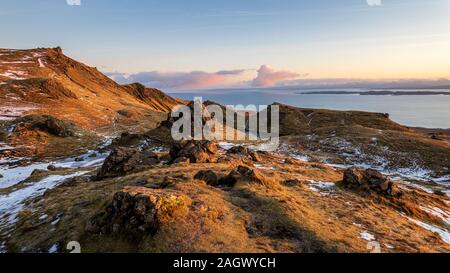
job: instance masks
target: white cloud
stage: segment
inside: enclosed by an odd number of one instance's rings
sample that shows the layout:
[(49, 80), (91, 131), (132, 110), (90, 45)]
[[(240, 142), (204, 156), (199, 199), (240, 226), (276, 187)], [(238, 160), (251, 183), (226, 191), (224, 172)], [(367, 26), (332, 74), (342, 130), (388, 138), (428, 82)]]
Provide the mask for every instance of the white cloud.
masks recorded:
[(81, 4), (81, 0), (66, 0), (66, 3), (71, 6), (80, 6)]
[(371, 6), (381, 6), (382, 4), (382, 0), (366, 0), (368, 5)]

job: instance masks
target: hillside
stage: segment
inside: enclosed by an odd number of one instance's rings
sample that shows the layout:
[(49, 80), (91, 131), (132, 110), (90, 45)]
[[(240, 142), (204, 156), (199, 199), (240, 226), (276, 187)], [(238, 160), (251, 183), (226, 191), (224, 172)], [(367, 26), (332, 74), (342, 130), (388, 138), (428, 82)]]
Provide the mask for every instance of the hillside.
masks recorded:
[(173, 106), (184, 102), (166, 95), (159, 90), (146, 88), (138, 84), (121, 86), (94, 68), (76, 61), (64, 55), (60, 48), (38, 48), (40, 49), (24, 50), (0, 49), (0, 119), (11, 119), (28, 114), (47, 114), (63, 120), (72, 122), (84, 128), (107, 131), (117, 131), (117, 126), (133, 127), (145, 120), (144, 128), (150, 129), (167, 116), (163, 115), (168, 113)]

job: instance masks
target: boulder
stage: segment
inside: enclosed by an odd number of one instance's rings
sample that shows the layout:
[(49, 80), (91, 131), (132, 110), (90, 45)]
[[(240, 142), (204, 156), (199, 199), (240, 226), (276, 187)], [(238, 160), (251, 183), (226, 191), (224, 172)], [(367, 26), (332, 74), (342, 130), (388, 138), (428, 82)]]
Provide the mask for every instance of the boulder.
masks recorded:
[(205, 170), (198, 172), (194, 177), (194, 179), (203, 181), (207, 183), (207, 185), (213, 186), (217, 186), (218, 184), (218, 177), (216, 173), (210, 170)]
[(367, 170), (355, 168), (345, 170), (344, 175), (343, 184), (348, 187), (353, 188), (371, 191), (374, 191), (378, 193), (389, 195), (393, 195), (394, 183), (390, 179), (379, 172), (375, 170), (371, 169), (367, 169)]
[(101, 180), (102, 179), (123, 176), (129, 173), (141, 171), (147, 168), (155, 165), (159, 163), (158, 156), (151, 151), (147, 150), (141, 151), (140, 149), (136, 148), (116, 147), (111, 153), (105, 161), (102, 167), (97, 175), (97, 179)]
[(187, 141), (182, 141), (175, 144), (171, 147), (170, 151), (170, 155), (172, 159), (172, 163), (175, 163), (186, 162), (188, 158), (190, 163), (210, 163), (215, 161), (215, 158), (218, 152), (218, 148), (216, 142), (206, 141), (196, 141), (191, 140)]
[(169, 222), (189, 206), (191, 202), (189, 198), (183, 195), (168, 192), (167, 190), (158, 190), (139, 187), (128, 187), (114, 195), (112, 202), (107, 206), (105, 210), (91, 219), (86, 228), (89, 233), (100, 234), (110, 234), (137, 235), (152, 235), (156, 233), (162, 224)]
[(238, 183), (254, 183), (267, 186), (270, 186), (270, 183), (258, 172), (246, 166), (240, 166), (235, 169), (236, 170), (231, 171), (228, 175), (222, 178), (218, 181), (218, 185), (223, 186), (232, 187), (236, 185)]
[(234, 146), (227, 151), (227, 154), (235, 154), (247, 157), (253, 161), (256, 162), (260, 162), (261, 160), (261, 158), (258, 152), (254, 151), (251, 150), (243, 146)]

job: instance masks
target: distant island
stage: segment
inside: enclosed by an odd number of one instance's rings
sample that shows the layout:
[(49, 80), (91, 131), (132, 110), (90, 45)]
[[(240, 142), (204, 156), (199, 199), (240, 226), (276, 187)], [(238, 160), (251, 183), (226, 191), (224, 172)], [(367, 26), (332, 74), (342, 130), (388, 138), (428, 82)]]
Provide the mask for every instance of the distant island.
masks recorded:
[(297, 92), (297, 94), (310, 95), (351, 95), (374, 96), (405, 96), (418, 95), (422, 96), (435, 95), (450, 95), (450, 92), (446, 91), (313, 91), (311, 92)]

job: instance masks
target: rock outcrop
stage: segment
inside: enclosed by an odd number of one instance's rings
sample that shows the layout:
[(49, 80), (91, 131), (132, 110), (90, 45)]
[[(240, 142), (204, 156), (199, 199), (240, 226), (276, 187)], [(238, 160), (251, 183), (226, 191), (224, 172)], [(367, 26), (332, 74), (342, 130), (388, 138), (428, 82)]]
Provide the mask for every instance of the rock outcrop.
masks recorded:
[(216, 142), (206, 141), (196, 141), (191, 140), (187, 141), (182, 141), (177, 143), (172, 146), (170, 151), (170, 155), (172, 159), (172, 163), (210, 163), (215, 162), (217, 153), (218, 153), (218, 148)]
[(104, 163), (97, 175), (98, 180), (115, 177), (123, 176), (129, 173), (143, 170), (159, 163), (158, 156), (151, 151), (147, 150), (141, 151), (140, 149), (136, 148), (116, 147), (111, 153)]
[(75, 125), (63, 121), (48, 115), (30, 115), (19, 119), (13, 122), (17, 124), (14, 128), (13, 133), (18, 133), (22, 130), (39, 130), (47, 133), (54, 136), (61, 137), (72, 137), (76, 135), (76, 129)]
[(367, 169), (367, 170), (355, 168), (350, 168), (352, 169), (347, 169), (344, 173), (344, 177), (343, 182), (344, 186), (351, 188), (368, 191), (373, 191), (382, 194), (389, 195), (393, 195), (394, 191), (394, 183), (390, 179), (379, 172), (375, 170), (371, 169)]
[(133, 235), (144, 235), (153, 234), (157, 232), (161, 225), (169, 221), (176, 216), (178, 212), (181, 212), (189, 206), (191, 202), (189, 198), (183, 195), (178, 195), (170, 192), (139, 187), (130, 187), (116, 193), (113, 198), (111, 204), (107, 206), (106, 210), (91, 219), (86, 228), (88, 232), (96, 234), (122, 234), (126, 236)]
[(210, 170), (205, 170), (198, 172), (194, 177), (194, 179), (206, 182), (207, 184), (208, 185), (213, 186), (217, 186), (218, 184), (218, 177), (216, 173)]
[(261, 160), (260, 154), (257, 152), (247, 148), (243, 146), (237, 146), (230, 148), (227, 152), (228, 155), (239, 155), (245, 158), (247, 158), (255, 162), (260, 162)]
[(259, 172), (250, 168), (246, 166), (238, 166), (235, 170), (231, 171), (228, 175), (218, 180), (218, 185), (223, 186), (232, 187), (239, 183), (255, 183), (261, 185), (268, 186), (272, 186), (269, 180), (265, 179)]

